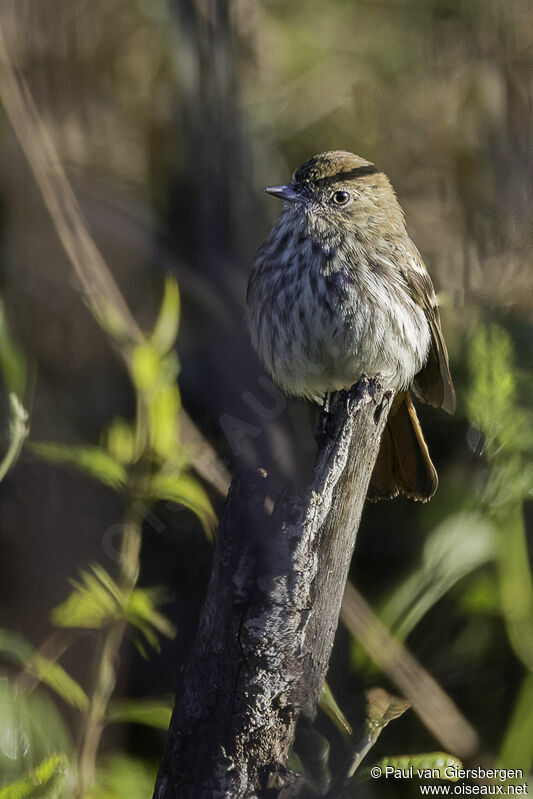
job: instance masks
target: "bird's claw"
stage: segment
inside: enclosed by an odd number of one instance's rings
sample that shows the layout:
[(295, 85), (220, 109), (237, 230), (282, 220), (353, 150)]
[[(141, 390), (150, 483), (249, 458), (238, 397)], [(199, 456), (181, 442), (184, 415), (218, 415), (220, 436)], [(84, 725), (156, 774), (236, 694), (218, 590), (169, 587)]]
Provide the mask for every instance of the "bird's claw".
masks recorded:
[(315, 439), (318, 446), (323, 446), (330, 437), (331, 429), (331, 424), (333, 417), (332, 413), (324, 408), (322, 411), (317, 429), (315, 435)]
[(357, 383), (352, 386), (346, 393), (346, 410), (349, 415), (353, 414), (358, 408), (363, 398), (367, 393), (372, 398), (374, 397), (377, 387), (376, 382), (376, 378), (369, 377), (365, 374), (363, 374)]

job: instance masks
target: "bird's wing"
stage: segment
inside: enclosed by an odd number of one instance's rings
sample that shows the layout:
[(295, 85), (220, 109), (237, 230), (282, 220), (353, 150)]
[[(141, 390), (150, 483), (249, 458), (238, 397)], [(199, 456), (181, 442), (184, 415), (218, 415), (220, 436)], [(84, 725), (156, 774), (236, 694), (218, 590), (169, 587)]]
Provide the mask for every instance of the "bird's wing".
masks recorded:
[(456, 406), (455, 392), (450, 372), (448, 354), (441, 327), (440, 317), (433, 286), (431, 279), (416, 248), (414, 248), (413, 258), (409, 264), (410, 268), (402, 271), (413, 298), (423, 310), (430, 326), (431, 336), (430, 350), (426, 364), (414, 379), (413, 388), (416, 395), (423, 401), (436, 407), (440, 407), (449, 413), (454, 413)]

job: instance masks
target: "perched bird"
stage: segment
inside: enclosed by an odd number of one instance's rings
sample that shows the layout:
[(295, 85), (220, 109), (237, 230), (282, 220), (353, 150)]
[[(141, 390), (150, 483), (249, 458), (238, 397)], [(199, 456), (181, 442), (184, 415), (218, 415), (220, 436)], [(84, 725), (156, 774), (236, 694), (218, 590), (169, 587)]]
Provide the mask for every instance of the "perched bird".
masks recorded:
[(433, 285), (418, 250), (407, 233), (403, 212), (388, 178), (373, 163), (346, 151), (330, 151), (311, 158), (295, 171), (289, 184), (267, 188), (266, 192), (285, 201), (281, 215), (257, 253), (247, 292), (248, 315), (252, 341), (257, 353), (275, 381), (289, 394), (320, 400), (330, 392), (351, 387), (364, 374), (381, 377), (385, 385), (396, 392), (369, 489), (369, 498), (391, 498), (401, 493), (416, 500), (429, 500), (439, 484), (409, 391), (427, 403), (453, 413), (455, 409), (455, 395)]

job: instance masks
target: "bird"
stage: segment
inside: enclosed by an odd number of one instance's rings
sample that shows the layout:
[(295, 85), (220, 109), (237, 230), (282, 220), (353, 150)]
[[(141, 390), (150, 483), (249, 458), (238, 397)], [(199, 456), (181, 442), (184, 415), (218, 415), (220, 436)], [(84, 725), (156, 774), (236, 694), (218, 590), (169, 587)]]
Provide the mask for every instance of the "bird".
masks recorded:
[(454, 414), (456, 400), (434, 287), (420, 253), (407, 232), (404, 213), (388, 177), (369, 160), (346, 151), (328, 151), (312, 157), (295, 170), (290, 183), (266, 188), (266, 192), (283, 201), (282, 212), (255, 257), (247, 288), (247, 316), (252, 343), (265, 368), (285, 393), (321, 402), (333, 392), (349, 388), (364, 375), (378, 377), (394, 396), (367, 494), (369, 500), (390, 499), (400, 494), (419, 501), (428, 501), (437, 490), (438, 480), (410, 393), (424, 402)]

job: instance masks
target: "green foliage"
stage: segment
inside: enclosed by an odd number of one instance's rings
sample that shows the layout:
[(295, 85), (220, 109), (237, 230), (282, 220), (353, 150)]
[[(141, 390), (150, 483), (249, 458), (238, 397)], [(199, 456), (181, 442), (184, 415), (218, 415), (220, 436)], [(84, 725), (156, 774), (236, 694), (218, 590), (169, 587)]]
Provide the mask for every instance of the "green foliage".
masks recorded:
[(504, 513), (497, 513), (500, 530), (499, 565), (501, 606), (511, 644), (517, 656), (529, 670), (533, 670), (533, 589), (531, 573), (529, 566), (527, 543), (522, 509), (520, 505), (509, 506)]
[(469, 352), (470, 384), (466, 399), (468, 414), (473, 424), (483, 433), (486, 453), (489, 458), (504, 461), (508, 460), (510, 455), (528, 451), (533, 447), (533, 430), (531, 426), (531, 415), (517, 404), (517, 377), (512, 340), (506, 330), (498, 325), (492, 324), (487, 326), (480, 326), (473, 335)]
[(130, 424), (124, 419), (120, 417), (116, 417), (109, 426), (102, 436), (102, 442), (103, 446), (113, 460), (125, 466), (127, 466), (134, 462), (136, 454), (135, 449), (135, 432)]
[(87, 696), (81, 687), (59, 664), (43, 656), (28, 642), (21, 636), (11, 631), (0, 629), (0, 653), (7, 659), (21, 666), (26, 673), (30, 674), (39, 681), (45, 684), (66, 702), (74, 707), (84, 710), (88, 705)]
[(533, 669), (533, 585), (528, 560), (528, 552), (522, 506), (533, 488), (533, 413), (520, 405), (517, 389), (517, 375), (511, 338), (503, 328), (493, 324), (478, 329), (473, 337), (470, 353), (471, 386), (467, 399), (470, 416), (484, 437), (488, 471), (482, 499), (486, 512), (496, 527), (501, 605), (510, 640), (516, 654), (529, 669)]
[(96, 784), (86, 795), (86, 799), (145, 799), (152, 795), (156, 774), (156, 766), (131, 757), (116, 755), (107, 760), (106, 764), (97, 770)]
[(208, 533), (212, 530), (215, 522), (215, 517), (211, 504), (205, 491), (199, 482), (187, 473), (176, 474), (160, 472), (152, 477), (147, 484), (143, 497), (147, 502), (160, 501), (172, 501), (190, 509), (195, 513)]
[(177, 387), (172, 384), (163, 387), (153, 398), (150, 404), (149, 416), (150, 434), (150, 444), (154, 453), (161, 458), (174, 459), (178, 434), (178, 427), (180, 404), (180, 396)]
[[(101, 446), (68, 446), (45, 442), (32, 442), (30, 446), (34, 453), (50, 462), (72, 467), (118, 492), (134, 497), (149, 505), (159, 501), (168, 501), (183, 505), (197, 515), (206, 532), (211, 533), (215, 522), (215, 516), (208, 496), (202, 485), (189, 472), (189, 459), (179, 441), (179, 414), (181, 406), (180, 394), (176, 381), (179, 371), (178, 358), (173, 347), (179, 324), (180, 304), (178, 286), (170, 277), (166, 282), (162, 305), (152, 334), (141, 342), (130, 346), (132, 379), (137, 395), (137, 414), (134, 425), (119, 417), (115, 418), (102, 437)], [(112, 314), (103, 314), (106, 320), (104, 326), (120, 343), (124, 341), (110, 321)]]
[(480, 614), (495, 614), (499, 613), (500, 608), (497, 584), (493, 573), (485, 572), (477, 575), (472, 579), (460, 598), (459, 605), (464, 614), (473, 617)]
[(325, 714), (331, 719), (337, 728), (343, 735), (348, 737), (352, 735), (352, 728), (335, 699), (327, 682), (326, 681), (320, 699), (320, 707)]
[[(0, 784), (3, 789), (26, 779), (28, 775), (58, 753), (63, 753), (65, 761), (71, 758), (72, 746), (69, 734), (58, 711), (48, 695), (38, 687), (30, 693), (25, 693), (18, 681), (12, 681), (6, 676), (0, 676)], [(56, 795), (62, 799), (64, 794), (60, 793)], [(50, 785), (56, 785), (55, 779)]]
[[(180, 395), (176, 383), (179, 367), (177, 356), (174, 351), (162, 355), (151, 342), (147, 341), (134, 348), (132, 355), (132, 373), (135, 386), (147, 410), (147, 426), (143, 432), (145, 437), (140, 439), (141, 446), (148, 447), (156, 458), (174, 464), (179, 448), (179, 411), (181, 406)], [(179, 454), (179, 462), (181, 466), (183, 454)]]
[(162, 359), (160, 354), (150, 342), (146, 341), (134, 347), (132, 353), (132, 373), (134, 384), (141, 393), (154, 395), (171, 380), (175, 380), (177, 376), (177, 359), (173, 357), (167, 361)]
[(28, 367), (24, 354), (12, 338), (9, 328), (3, 301), (0, 299), (0, 370), (9, 393), (13, 394), (21, 401), (26, 391), (28, 372)]
[(493, 527), (483, 515), (475, 512), (466, 512), (449, 516), (430, 534), (424, 544), (421, 556), (421, 565), (397, 589), (393, 591), (381, 608), (380, 616), (399, 640), (404, 640), (416, 625), (426, 614), (459, 580), (493, 560), (495, 556), (495, 543)]
[(9, 445), (4, 457), (0, 463), (0, 482), (16, 462), (22, 450), (23, 445), (26, 438), (29, 433), (28, 418), (28, 414), (16, 394), (12, 391), (9, 395), (10, 415), (8, 426), (9, 432)]
[[(400, 717), (410, 707), (409, 703), (401, 698), (389, 695), (384, 689), (375, 687), (367, 691), (367, 715), (365, 724), (366, 738), (361, 741), (356, 749), (354, 761), (349, 773), (352, 776), (383, 730), (391, 721)], [(413, 770), (413, 776), (434, 778), (438, 775), (441, 779), (450, 779), (455, 782), (457, 777), (449, 777), (446, 773), (446, 768), (452, 767), (461, 768), (462, 764), (458, 759), (446, 753), (440, 752), (432, 752), (420, 754), (392, 756), (382, 758), (373, 766), (379, 768), (383, 773), (387, 767), (396, 770)], [(370, 773), (368, 769), (364, 769), (361, 773), (362, 778), (368, 777)]]
[[(138, 588), (133, 591), (126, 606), (126, 618), (130, 625), (139, 630), (151, 647), (159, 651), (159, 644), (158, 633), (169, 638), (174, 638), (176, 632), (174, 627), (167, 618), (156, 610), (157, 605), (167, 602), (169, 598), (167, 590), (160, 587), (159, 588), (143, 589)], [(142, 653), (146, 654), (141, 642), (136, 642)]]
[(123, 620), (141, 632), (149, 645), (158, 650), (158, 633), (171, 638), (175, 636), (175, 629), (165, 616), (157, 611), (157, 605), (162, 604), (170, 599), (165, 589), (157, 588), (146, 589), (136, 588), (132, 591), (122, 589), (100, 565), (92, 564), (92, 573), (85, 570), (81, 570), (81, 581), (70, 580), (74, 589), (67, 599), (52, 611), (52, 621), (56, 626), (71, 628), (100, 629), (119, 620)]
[[(123, 525), (118, 575), (116, 579), (97, 563), (81, 571), (79, 580), (71, 580), (72, 593), (51, 612), (52, 624), (61, 628), (98, 631), (99, 642), (96, 648), (96, 682), (89, 696), (54, 659), (44, 656), (18, 635), (0, 629), (0, 653), (37, 681), (43, 683), (83, 714), (78, 769), (72, 788), (77, 795), (97, 799), (147, 797), (153, 785), (154, 769), (127, 758), (113, 758), (101, 770), (93, 787), (96, 751), (101, 732), (109, 721), (144, 724), (165, 730), (170, 720), (171, 706), (163, 700), (130, 701), (108, 708), (115, 681), (116, 662), (122, 637), (130, 632), (144, 657), (148, 646), (158, 650), (160, 634), (172, 638), (176, 630), (158, 607), (170, 599), (166, 589), (137, 587), (142, 519), (138, 509), (161, 501), (178, 503), (194, 512), (209, 533), (216, 519), (206, 492), (190, 471), (190, 456), (181, 445), (179, 419), (181, 400), (176, 381), (180, 367), (174, 347), (181, 312), (177, 282), (168, 278), (161, 307), (153, 332), (147, 337), (132, 335), (123, 312), (100, 297), (91, 300), (90, 307), (99, 323), (115, 340), (129, 366), (138, 404), (133, 423), (116, 416), (101, 437), (100, 446), (84, 445), (70, 446), (48, 442), (30, 443), (31, 452), (52, 463), (71, 467), (123, 495), (127, 507), (126, 520)], [(21, 766), (10, 770), (11, 783), (0, 790), (2, 799), (64, 796), (65, 757), (38, 746), (29, 760), (18, 753), (10, 759)], [(0, 467), (0, 480), (15, 461), (27, 433), (26, 414), (16, 392), (22, 392), (26, 381), (23, 361), (5, 331), (5, 319), (0, 306), (0, 364), (11, 392), (10, 447)], [(29, 740), (26, 721), (13, 718), (14, 699), (2, 697), (0, 736), (19, 735), (18, 742)], [(46, 721), (39, 712), (34, 721), (40, 730), (49, 732)], [(66, 746), (56, 746), (54, 751), (66, 751)], [(17, 697), (17, 710), (24, 703)], [(34, 755), (38, 752), (42, 755), (38, 763)]]
[(9, 445), (3, 458), (0, 462), (0, 482), (16, 462), (19, 456), (26, 438), (29, 433), (28, 414), (24, 406), (23, 401), (27, 386), (27, 375), (28, 369), (25, 357), (12, 338), (8, 326), (3, 303), (0, 299), (0, 372), (3, 377), (8, 393), (9, 410), (8, 427), (8, 437)]
[[(498, 615), (504, 620), (512, 650), (530, 673), (533, 666), (533, 591), (524, 520), (524, 502), (530, 497), (533, 484), (533, 412), (522, 402), (521, 387), (529, 384), (522, 379), (514, 363), (514, 348), (510, 335), (501, 326), (478, 326), (471, 339), (468, 359), (470, 379), (465, 402), (469, 417), (479, 432), (470, 439), (481, 444), (485, 467), (481, 482), (471, 483), (470, 493), (463, 493), (459, 507), (448, 513), (424, 542), (419, 566), (401, 581), (379, 606), (379, 616), (398, 639), (403, 641), (434, 606), (456, 586), (452, 596), (470, 625), (482, 615), (491, 619)], [(532, 675), (528, 673), (518, 696), (499, 756), (502, 767), (528, 768), (533, 761), (533, 734), (530, 721), (533, 711)], [(449, 756), (438, 753), (413, 757), (388, 758), (377, 763), (398, 768), (438, 768)], [(367, 655), (354, 643), (353, 665), (370, 673)], [(463, 637), (471, 634), (466, 626)]]
[(163, 730), (167, 730), (170, 722), (173, 704), (171, 697), (168, 700), (144, 698), (141, 700), (125, 700), (114, 702), (111, 706), (108, 715), (108, 721), (119, 723), (128, 723), (139, 724), (152, 727)]
[(165, 289), (162, 303), (160, 311), (150, 339), (150, 343), (159, 354), (163, 356), (170, 352), (174, 345), (177, 336), (180, 319), (180, 297), (177, 283), (172, 277), (168, 277), (165, 284)]
[[(471, 511), (452, 514), (442, 522), (429, 534), (422, 549), (420, 565), (395, 588), (378, 609), (379, 616), (398, 639), (403, 641), (438, 601), (459, 581), (492, 561), (496, 558), (496, 544), (493, 525), (490, 519), (480, 513)], [(357, 669), (369, 668), (368, 655), (355, 641), (352, 648), (352, 663)]]
[(375, 738), (390, 721), (400, 717), (409, 709), (410, 703), (402, 698), (391, 695), (381, 687), (374, 687), (366, 692), (367, 705), (366, 728), (368, 733), (371, 738)]
[(156, 457), (168, 462), (175, 462), (179, 439), (179, 412), (181, 404), (180, 396), (176, 381), (179, 371), (179, 362), (173, 346), (179, 325), (180, 303), (178, 287), (173, 279), (167, 278), (163, 300), (158, 318), (151, 336), (132, 349), (132, 378), (137, 391), (147, 410), (147, 431), (148, 441), (144, 442)]
[(43, 459), (55, 464), (71, 466), (88, 476), (116, 490), (124, 490), (127, 484), (127, 473), (123, 466), (102, 449), (95, 446), (72, 446), (43, 442), (32, 442), (28, 445), (35, 454)]
[(0, 799), (59, 799), (62, 795), (64, 776), (68, 762), (66, 757), (61, 754), (55, 754), (50, 756), (23, 778), (0, 789)]
[(80, 571), (81, 581), (69, 580), (74, 589), (67, 599), (53, 610), (51, 616), (52, 623), (59, 627), (69, 627), (92, 629), (98, 629), (113, 621), (124, 617), (124, 607), (127, 600), (118, 585), (102, 567), (97, 564), (92, 564), (92, 573), (85, 570)]
[[(340, 772), (332, 783), (329, 767), (329, 743), (313, 729), (306, 726), (297, 731), (295, 747), (296, 751), (291, 761), (291, 768), (305, 775), (307, 785), (315, 796), (346, 795), (344, 789), (355, 781), (357, 772), (384, 729), (389, 723), (403, 715), (410, 708), (410, 703), (402, 698), (391, 695), (381, 687), (373, 687), (366, 692), (366, 716), (363, 735), (357, 737), (336, 721), (351, 751), (351, 766), (344, 772)], [(420, 754), (391, 756), (382, 758), (373, 765), (384, 773), (386, 768), (397, 770), (405, 770), (412, 769), (413, 775), (419, 778), (440, 778), (456, 781), (457, 777), (447, 775), (445, 769), (451, 767), (458, 769), (462, 768), (461, 762), (451, 755), (443, 752), (432, 752)], [(365, 779), (376, 774), (365, 767), (356, 777)], [(329, 697), (327, 703), (337, 709), (336, 701)], [(328, 695), (329, 689), (325, 690), (321, 702)], [(344, 718), (339, 710), (341, 724)]]
[(498, 767), (507, 769), (514, 768), (523, 769), (526, 773), (530, 771), (533, 765), (533, 673), (529, 672), (524, 679), (516, 700), (515, 706), (500, 751), (498, 761)]

